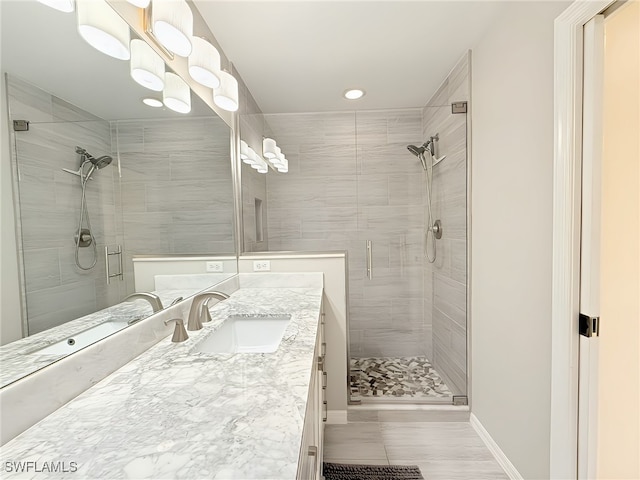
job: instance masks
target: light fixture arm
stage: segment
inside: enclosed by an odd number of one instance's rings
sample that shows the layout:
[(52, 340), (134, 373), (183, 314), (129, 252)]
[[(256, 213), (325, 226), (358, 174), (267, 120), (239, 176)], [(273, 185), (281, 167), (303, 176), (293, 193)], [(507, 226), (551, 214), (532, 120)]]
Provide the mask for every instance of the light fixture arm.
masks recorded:
[(156, 47), (161, 50), (164, 55), (170, 60), (174, 60), (175, 57), (174, 54), (161, 44), (155, 35), (153, 31), (152, 12), (152, 2), (144, 9), (143, 20), (143, 25), (144, 31), (147, 36)]

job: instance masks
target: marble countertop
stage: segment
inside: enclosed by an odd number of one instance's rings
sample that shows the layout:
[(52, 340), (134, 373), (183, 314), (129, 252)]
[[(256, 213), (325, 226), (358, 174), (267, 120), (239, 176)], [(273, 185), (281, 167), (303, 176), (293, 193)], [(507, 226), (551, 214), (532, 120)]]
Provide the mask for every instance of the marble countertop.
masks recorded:
[[(124, 478), (295, 479), (311, 373), (314, 366), (314, 350), (323, 289), (319, 288), (240, 288), (228, 299), (210, 307), (213, 320), (183, 343), (175, 344), (167, 338), (2, 447), (0, 469), (3, 478)], [(214, 331), (228, 316), (243, 314), (291, 314), (291, 319), (278, 350), (270, 354), (206, 354), (193, 352), (195, 344)], [(33, 462), (28, 473), (17, 472), (17, 462)], [(54, 465), (58, 472), (50, 473)]]
[[(153, 314), (151, 306), (146, 300), (137, 300), (120, 303), (44, 331), (15, 341), (0, 347), (0, 388), (5, 386), (58, 360), (69, 354), (38, 354), (38, 350), (70, 337), (90, 328), (108, 321), (124, 322), (136, 318), (144, 318)], [(176, 298), (182, 297), (186, 298), (203, 289), (185, 288), (155, 291), (160, 298), (164, 306), (169, 306)]]

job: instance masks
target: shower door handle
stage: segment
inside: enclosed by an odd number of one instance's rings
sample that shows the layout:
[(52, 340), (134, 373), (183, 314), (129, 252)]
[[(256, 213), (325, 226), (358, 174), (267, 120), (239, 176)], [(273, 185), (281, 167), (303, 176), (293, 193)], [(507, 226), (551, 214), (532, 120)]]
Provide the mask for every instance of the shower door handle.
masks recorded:
[(368, 279), (372, 279), (372, 241), (367, 239), (366, 244), (366, 255), (367, 267), (366, 265), (367, 273), (367, 277)]
[[(121, 246), (117, 244), (117, 251), (109, 252), (108, 246), (105, 246), (105, 251), (106, 281), (108, 285), (111, 283), (111, 279), (118, 276), (121, 281), (123, 280), (123, 263), (122, 254), (123, 254)], [(119, 273), (111, 273), (110, 268), (110, 260), (109, 260), (111, 256), (118, 256)]]

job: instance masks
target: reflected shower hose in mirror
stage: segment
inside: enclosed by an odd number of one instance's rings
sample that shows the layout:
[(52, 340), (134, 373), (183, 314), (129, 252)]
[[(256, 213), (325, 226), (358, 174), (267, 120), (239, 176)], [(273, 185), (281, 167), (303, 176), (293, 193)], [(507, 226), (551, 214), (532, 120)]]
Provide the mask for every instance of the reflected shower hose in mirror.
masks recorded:
[[(95, 158), (84, 149), (77, 146), (76, 153), (80, 155), (80, 166), (78, 172), (62, 169), (67, 172), (80, 176), (82, 191), (80, 212), (78, 226), (75, 236), (75, 262), (78, 268), (82, 270), (91, 270), (97, 263), (97, 249), (96, 240), (92, 233), (89, 213), (86, 201), (86, 186), (92, 175), (96, 169), (101, 169), (109, 165), (112, 161), (112, 156), (105, 156)], [(87, 247), (93, 245), (93, 259), (90, 266), (84, 266), (80, 263), (79, 252), (79, 247)], [(83, 228), (83, 223), (86, 219), (86, 228)], [(90, 166), (85, 174), (85, 166)]]

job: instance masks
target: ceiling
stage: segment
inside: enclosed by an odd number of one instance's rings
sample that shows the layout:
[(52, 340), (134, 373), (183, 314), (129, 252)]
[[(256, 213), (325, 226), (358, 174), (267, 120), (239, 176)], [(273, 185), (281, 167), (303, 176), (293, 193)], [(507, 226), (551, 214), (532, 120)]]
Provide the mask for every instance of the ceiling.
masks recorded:
[[(233, 63), (264, 113), (301, 112), (419, 107), (426, 103), (465, 51), (473, 47), (499, 14), (502, 2), (486, 1), (278, 1), (249, 1), (193, 0), (227, 56)], [(367, 92), (361, 100), (346, 101), (341, 95), (347, 88), (361, 88)]]

